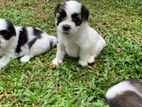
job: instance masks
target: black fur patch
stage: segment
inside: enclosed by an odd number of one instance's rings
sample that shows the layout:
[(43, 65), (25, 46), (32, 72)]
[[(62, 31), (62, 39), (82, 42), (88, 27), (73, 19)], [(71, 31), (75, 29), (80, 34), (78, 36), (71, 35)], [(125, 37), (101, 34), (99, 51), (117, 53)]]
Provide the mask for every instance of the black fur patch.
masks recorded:
[(33, 29), (33, 33), (37, 38), (41, 38), (41, 34), (44, 33), (40, 30), (35, 28)]
[(22, 45), (23, 47), (24, 43), (25, 45), (28, 40), (28, 36), (26, 28), (22, 28), (22, 30), (20, 31), (18, 43), (16, 50), (17, 54), (18, 53), (21, 51), (21, 47)]
[(0, 31), (0, 35), (4, 35), (2, 36), (7, 40), (9, 40), (11, 37), (16, 36), (16, 32), (13, 24), (8, 20), (6, 20), (7, 25), (7, 29), (6, 30), (2, 30)]
[(35, 28), (33, 28), (33, 33), (35, 37), (36, 35), (36, 38), (35, 38), (28, 43), (30, 49), (32, 46), (36, 41), (36, 40), (41, 38), (41, 34), (44, 33), (40, 30)]
[(132, 91), (125, 91), (127, 92), (122, 93), (124, 94), (118, 95), (114, 98), (110, 99), (107, 99), (107, 104), (108, 102), (109, 107), (142, 107), (142, 98), (134, 92)]
[(72, 19), (72, 20), (75, 24), (76, 26), (80, 26), (82, 23), (82, 19), (81, 14), (75, 13), (71, 15)]
[(37, 38), (35, 38), (28, 43), (29, 47), (30, 49), (32, 45), (36, 42)]
[(130, 84), (133, 85), (142, 95), (142, 80), (140, 79), (129, 79)]
[(82, 4), (81, 13), (81, 14), (83, 21), (88, 21), (89, 13), (88, 9), (83, 5)]
[(52, 49), (56, 47), (56, 43), (55, 45), (53, 41), (54, 40), (50, 41), (50, 49)]
[(67, 15), (64, 9), (65, 9), (65, 5), (67, 5), (65, 3), (61, 3), (56, 6), (54, 14), (56, 18), (57, 12), (59, 15), (57, 17), (57, 23), (55, 24), (59, 25), (59, 23), (63, 21), (66, 17)]

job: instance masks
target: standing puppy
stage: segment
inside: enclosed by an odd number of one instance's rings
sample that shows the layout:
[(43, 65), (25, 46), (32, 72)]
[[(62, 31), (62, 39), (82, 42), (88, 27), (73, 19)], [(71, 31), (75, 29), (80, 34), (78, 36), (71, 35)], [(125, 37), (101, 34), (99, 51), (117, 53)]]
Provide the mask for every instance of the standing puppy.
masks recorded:
[(134, 79), (130, 80), (126, 80), (122, 81), (108, 89), (108, 90), (106, 94), (106, 103), (107, 103), (105, 107), (142, 107), (142, 81)]
[(55, 14), (57, 29), (59, 44), (58, 42), (57, 49), (56, 58), (51, 62), (56, 65), (57, 65), (63, 61), (65, 53), (72, 57), (79, 57), (79, 64), (83, 66), (87, 66), (89, 62), (90, 63), (93, 63), (95, 58), (102, 50), (105, 46), (106, 45), (105, 41), (101, 36), (101, 35), (97, 33), (94, 29), (89, 26), (88, 21), (89, 12), (85, 6), (84, 6), (80, 3), (76, 1), (69, 1), (65, 2), (58, 4), (55, 10)]
[(50, 36), (46, 33), (41, 31), (41, 30), (35, 28), (29, 27), (14, 27), (14, 25), (8, 20), (4, 19), (0, 19), (0, 57), (1, 55), (0, 64), (0, 68), (5, 66), (10, 60), (12, 58), (21, 57), (21, 62), (27, 62), (31, 59), (30, 58), (43, 53), (47, 51), (56, 45), (57, 41), (55, 37), (51, 36)]

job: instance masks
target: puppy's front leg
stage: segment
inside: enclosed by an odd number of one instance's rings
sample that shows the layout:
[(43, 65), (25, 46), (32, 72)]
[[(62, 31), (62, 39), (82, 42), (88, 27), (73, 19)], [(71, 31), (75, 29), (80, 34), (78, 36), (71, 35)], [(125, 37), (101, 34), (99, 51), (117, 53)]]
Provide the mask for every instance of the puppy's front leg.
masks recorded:
[(30, 55), (23, 55), (25, 56), (21, 57), (20, 61), (24, 63), (28, 62), (29, 61), (31, 57), (34, 57)]
[(10, 57), (6, 56), (3, 56), (0, 60), (0, 68), (1, 68), (7, 65), (10, 60)]
[(79, 58), (79, 64), (84, 67), (88, 65), (89, 51), (87, 49), (83, 48), (80, 49)]
[(57, 58), (53, 59), (52, 63), (56, 65), (58, 65), (58, 64), (63, 62), (64, 57), (65, 53), (65, 49), (64, 45), (63, 45), (59, 43), (57, 45), (57, 50), (56, 57)]

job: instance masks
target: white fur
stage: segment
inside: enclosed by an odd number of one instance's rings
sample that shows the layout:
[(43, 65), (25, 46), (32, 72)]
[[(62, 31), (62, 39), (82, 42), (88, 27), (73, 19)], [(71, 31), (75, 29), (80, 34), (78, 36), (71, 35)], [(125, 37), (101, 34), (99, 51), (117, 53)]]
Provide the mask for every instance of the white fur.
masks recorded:
[[(53, 36), (51, 36), (46, 33), (45, 32), (41, 34), (41, 38), (36, 40), (36, 42), (30, 47), (32, 48), (29, 48), (27, 43), (21, 47), (21, 51), (20, 54), (16, 53), (15, 52), (16, 47), (17, 47), (19, 35), (21, 33), (19, 33), (22, 27), (18, 27), (20, 26), (16, 27), (15, 26), (16, 32), (16, 36), (15, 36), (8, 40), (5, 40), (2, 36), (1, 34), (0, 37), (0, 57), (1, 55), (0, 64), (0, 68), (5, 67), (3, 66), (7, 65), (11, 58), (21, 57), (20, 61), (23, 62), (28, 62), (30, 59), (31, 58), (35, 56), (35, 55), (39, 55), (46, 52), (47, 51), (51, 48), (50, 46), (50, 42), (53, 41), (54, 46), (55, 46), (57, 42), (57, 38)], [(37, 36), (33, 35), (32, 29), (33, 31), (32, 27), (28, 27), (27, 30), (28, 28), (28, 41), (34, 40), (33, 39)], [(5, 30), (7, 29), (6, 24), (4, 20), (5, 19), (0, 19), (0, 30)], [(1, 23), (5, 25), (2, 26)]]
[(7, 23), (6, 25), (6, 20), (2, 19), (0, 19), (0, 24), (1, 22), (0, 26), (0, 30), (4, 30), (8, 27), (6, 27)]
[[(10, 60), (10, 59), (15, 57), (15, 50), (14, 52), (15, 47), (17, 44), (17, 37), (16, 36), (9, 39), (10, 40), (5, 40), (1, 34), (0, 36), (0, 57), (1, 55), (0, 62), (0, 68), (4, 67), (6, 64), (7, 66), (7, 64)], [(5, 19), (0, 19), (0, 32), (2, 30), (6, 30), (7, 28), (7, 24)]]
[[(55, 40), (57, 38), (53, 37), (52, 37), (48, 35), (45, 33), (42, 34), (42, 39), (38, 39), (31, 48), (28, 52), (28, 54), (24, 54), (26, 55), (22, 57), (21, 60), (23, 62), (27, 62), (31, 59), (30, 58), (36, 55), (38, 55), (44, 53), (50, 49), (50, 41), (53, 41), (54, 39), (54, 43), (58, 42)], [(25, 58), (27, 59), (22, 59)]]
[(82, 4), (76, 1), (71, 0), (71, 1), (66, 2), (67, 7), (66, 10), (67, 13), (70, 17), (71, 13), (76, 13), (74, 12), (79, 13), (80, 11), (81, 5)]
[[(23, 46), (21, 48), (22, 52), (21, 50), (20, 56), (24, 56), (22, 57), (21, 57), (20, 61), (23, 62), (28, 62), (30, 59), (31, 58), (36, 55), (38, 55), (44, 53), (50, 49), (50, 43), (52, 40), (55, 45), (57, 42), (56, 38), (52, 36), (51, 36), (44, 32), (44, 33), (41, 34), (41, 39), (37, 39), (35, 43), (33, 44), (29, 51), (28, 44), (26, 44)], [(35, 37), (32, 31), (33, 30), (32, 27), (28, 27), (27, 30), (28, 28), (28, 41), (30, 41), (34, 39)], [(16, 31), (18, 34), (21, 29), (21, 27), (16, 27)]]
[(0, 62), (0, 68), (4, 67), (6, 64), (7, 66), (7, 64), (10, 60), (11, 58), (15, 58), (15, 47), (17, 43), (16, 38), (17, 37), (12, 37), (11, 39), (7, 41), (6, 39), (4, 43), (0, 43), (1, 44), (5, 44), (1, 46), (3, 47), (0, 48), (0, 57), (1, 55)]
[[(58, 38), (59, 42), (57, 46), (57, 50), (56, 57), (52, 62), (53, 64), (58, 65), (58, 64), (63, 62), (64, 56), (66, 54), (67, 54), (72, 57), (79, 57), (79, 64), (83, 66), (87, 66), (89, 64), (87, 63), (92, 63), (96, 60), (94, 58), (100, 53), (105, 46), (106, 45), (105, 41), (101, 36), (101, 35), (94, 30), (94, 29), (89, 26), (88, 22), (84, 22), (80, 25), (82, 26), (76, 26), (74, 22), (73, 22), (71, 18), (71, 14), (75, 13), (79, 13), (81, 10), (81, 4), (75, 1), (68, 1), (67, 3), (66, 1), (66, 6), (65, 10), (67, 14), (67, 18), (58, 25), (57, 28)], [(62, 28), (63, 24), (64, 25), (67, 24), (71, 27), (70, 33), (68, 34), (64, 34)], [(57, 15), (58, 17), (58, 14)], [(56, 21), (57, 23), (57, 20)]]
[(135, 87), (128, 82), (130, 81), (123, 81), (115, 85), (108, 90), (106, 94), (106, 98), (111, 99), (117, 96), (117, 95), (121, 95), (122, 94), (126, 91), (133, 91), (134, 92), (142, 97), (141, 93), (139, 93)]

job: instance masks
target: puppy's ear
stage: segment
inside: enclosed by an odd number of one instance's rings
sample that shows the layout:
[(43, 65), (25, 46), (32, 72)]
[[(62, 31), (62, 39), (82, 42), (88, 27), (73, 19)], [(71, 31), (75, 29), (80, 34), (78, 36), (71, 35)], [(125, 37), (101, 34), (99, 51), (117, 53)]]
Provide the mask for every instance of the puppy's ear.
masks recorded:
[(83, 20), (84, 21), (88, 21), (89, 13), (88, 9), (83, 5), (82, 5), (81, 9), (81, 13)]
[(65, 5), (65, 2), (62, 2), (58, 4), (57, 5), (55, 8), (54, 13), (54, 15), (55, 17), (57, 13), (60, 12), (61, 9), (64, 9)]
[(16, 34), (15, 28), (13, 24), (10, 20), (6, 20), (5, 18), (7, 29), (0, 31), (0, 34), (4, 36), (3, 37), (7, 40), (8, 40), (12, 37), (17, 35)]
[(8, 30), (11, 36), (16, 36), (16, 33), (15, 28), (13, 24), (10, 20), (6, 20), (7, 24)]
[(59, 9), (61, 4), (60, 3), (56, 5), (58, 6), (55, 7), (54, 14), (55, 17)]

